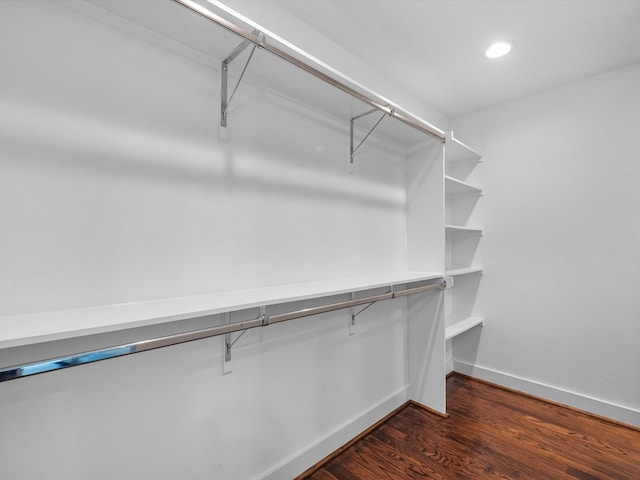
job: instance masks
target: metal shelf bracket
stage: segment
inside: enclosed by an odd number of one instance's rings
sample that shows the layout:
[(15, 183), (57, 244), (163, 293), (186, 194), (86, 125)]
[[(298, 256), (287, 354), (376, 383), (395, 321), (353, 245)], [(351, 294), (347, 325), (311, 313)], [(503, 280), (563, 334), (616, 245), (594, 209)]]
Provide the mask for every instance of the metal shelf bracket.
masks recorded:
[(356, 120), (369, 115), (375, 112), (379, 112), (379, 108), (375, 108), (364, 113), (356, 116), (350, 119), (350, 163), (353, 164), (354, 162), (354, 157), (356, 152), (360, 147), (380, 124), (384, 118), (390, 115), (393, 115), (393, 111), (392, 107), (389, 107), (389, 113), (385, 112), (382, 115), (374, 125), (354, 149), (354, 124), (355, 120)]
[[(361, 314), (379, 301), (375, 300), (362, 307), (359, 311), (355, 312), (353, 307), (349, 308), (350, 317), (349, 330), (349, 335), (352, 335), (356, 333), (356, 324), (355, 320), (357, 316)], [(385, 295), (391, 294), (391, 298), (395, 297), (394, 289), (392, 285), (388, 290)], [(351, 301), (356, 300), (354, 291), (351, 294)]]
[[(223, 374), (231, 373), (232, 369), (232, 348), (242, 337), (248, 330), (241, 330), (238, 336), (232, 341), (232, 333), (226, 333), (223, 337), (223, 347), (224, 351), (223, 364)], [(255, 320), (259, 320), (262, 326), (268, 325), (268, 317), (266, 314), (266, 306), (260, 306), (259, 317)], [(223, 325), (229, 325), (231, 322), (231, 312), (226, 312), (223, 316)]]
[[(221, 70), (221, 127), (227, 127), (228, 113), (229, 107), (233, 98), (241, 82), (258, 44), (254, 44), (248, 40), (244, 40), (222, 61)], [(228, 95), (228, 74), (229, 64), (235, 60), (250, 44), (253, 44), (251, 51), (246, 61), (231, 95)], [(258, 38), (261, 46), (264, 43), (265, 35), (257, 30), (253, 32)]]
[(236, 338), (235, 340), (231, 341), (231, 334), (226, 334), (225, 337), (225, 362), (230, 362), (231, 360), (231, 350), (232, 348), (235, 344), (247, 331), (248, 330), (244, 330), (240, 332), (240, 333)]

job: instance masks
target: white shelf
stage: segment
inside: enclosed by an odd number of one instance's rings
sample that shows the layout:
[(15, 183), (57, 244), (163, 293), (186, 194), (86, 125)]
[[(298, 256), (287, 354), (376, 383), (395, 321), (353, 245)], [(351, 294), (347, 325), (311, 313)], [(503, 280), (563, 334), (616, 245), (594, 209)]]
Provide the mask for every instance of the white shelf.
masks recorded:
[(476, 227), (469, 227), (446, 224), (445, 227), (446, 232), (453, 233), (461, 233), (478, 234), (482, 234), (483, 232), (482, 228)]
[(204, 295), (172, 298), (143, 302), (108, 305), (86, 308), (0, 317), (0, 349), (133, 328), (246, 309), (366, 290), (382, 287), (442, 278), (442, 273), (420, 272), (408, 271), (337, 279), (325, 281), (276, 286), (257, 289), (228, 291)]
[(457, 320), (450, 326), (446, 327), (445, 332), (445, 339), (449, 340), (479, 325), (483, 325), (484, 319), (481, 317), (473, 316), (469, 316)]
[(459, 268), (448, 270), (445, 271), (446, 276), (458, 276), (470, 274), (481, 273), (483, 272), (483, 267), (471, 267), (467, 268)]
[(476, 151), (462, 142), (461, 142), (455, 138), (453, 132), (447, 136), (445, 147), (445, 161), (448, 163), (452, 163), (464, 161), (468, 161), (481, 162), (481, 155)]
[(457, 179), (448, 175), (445, 175), (445, 192), (448, 194), (469, 194), (482, 195), (482, 189), (478, 187)]
[[(180, 54), (190, 54), (197, 60), (216, 68), (244, 39), (174, 2), (154, 2), (152, 10), (146, 2), (122, 2), (107, 0), (88, 0), (87, 5), (80, 1), (70, 7), (100, 18), (106, 13), (110, 14), (109, 25), (113, 23), (126, 30), (134, 29), (135, 34), (149, 36), (152, 31), (156, 42), (160, 36), (178, 45)], [(253, 85), (262, 92), (273, 92), (343, 121), (347, 132), (349, 126), (348, 119), (372, 109), (370, 105), (327, 82), (272, 54), (263, 48), (258, 48), (241, 83)], [(203, 8), (248, 32), (256, 30), (264, 33), (266, 37), (265, 43), (278, 48), (301, 64), (306, 64), (333, 81), (344, 85), (365, 97), (372, 97), (377, 104), (388, 106), (406, 118), (444, 137), (444, 132), (423, 119), (350, 78), (258, 24), (247, 19), (227, 8), (200, 1)], [(390, 118), (381, 123), (373, 136), (396, 145), (416, 146), (430, 137), (395, 118)], [(228, 68), (235, 82), (251, 49), (246, 49)], [(380, 116), (376, 114), (360, 120), (356, 129), (362, 128), (366, 133), (371, 126), (366, 122), (374, 122)], [(229, 128), (242, 128), (230, 113)], [(213, 110), (220, 107), (220, 99), (210, 105)], [(241, 87), (239, 95), (246, 87)]]

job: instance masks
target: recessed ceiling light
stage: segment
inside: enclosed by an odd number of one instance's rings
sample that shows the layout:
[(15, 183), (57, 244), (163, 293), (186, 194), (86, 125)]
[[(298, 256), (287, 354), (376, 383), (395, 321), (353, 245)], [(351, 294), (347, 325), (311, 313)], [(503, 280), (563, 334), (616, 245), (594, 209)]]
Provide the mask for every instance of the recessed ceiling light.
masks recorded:
[(485, 56), (490, 59), (499, 58), (509, 53), (513, 48), (515, 44), (511, 41), (501, 41), (495, 43), (488, 48), (485, 53)]

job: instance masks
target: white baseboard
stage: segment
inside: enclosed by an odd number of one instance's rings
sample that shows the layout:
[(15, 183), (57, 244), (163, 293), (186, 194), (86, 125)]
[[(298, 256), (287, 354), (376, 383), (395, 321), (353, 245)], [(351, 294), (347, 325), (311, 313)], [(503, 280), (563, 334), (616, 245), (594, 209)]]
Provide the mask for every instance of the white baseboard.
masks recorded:
[(454, 370), (464, 374), (549, 400), (628, 424), (635, 426), (640, 426), (640, 411), (632, 408), (615, 404), (588, 396), (505, 373), (454, 360)]
[(408, 400), (407, 388), (403, 388), (384, 399), (360, 415), (351, 419), (341, 426), (299, 451), (284, 460), (259, 478), (265, 480), (291, 480), (345, 444), (403, 404)]
[[(408, 400), (408, 391), (404, 388), (392, 394), (358, 416), (349, 420), (331, 432), (282, 461), (259, 478), (265, 480), (290, 480), (303, 472), (355, 437)], [(583, 395), (502, 372), (453, 360), (453, 370), (477, 378), (586, 411), (632, 425), (640, 426), (640, 411)]]

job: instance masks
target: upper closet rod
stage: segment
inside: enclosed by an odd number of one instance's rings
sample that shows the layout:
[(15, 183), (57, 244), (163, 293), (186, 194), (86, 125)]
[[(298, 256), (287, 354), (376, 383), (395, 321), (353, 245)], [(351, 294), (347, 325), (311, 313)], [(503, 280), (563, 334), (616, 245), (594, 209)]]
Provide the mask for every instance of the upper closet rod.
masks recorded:
[(146, 351), (201, 339), (238, 332), (243, 332), (249, 329), (268, 325), (356, 306), (432, 290), (446, 288), (446, 280), (439, 283), (419, 286), (396, 291), (392, 288), (387, 293), (334, 303), (272, 315), (266, 315), (266, 307), (261, 306), (258, 318), (162, 337), (145, 340), (123, 345), (113, 346), (51, 359), (43, 360), (0, 369), (0, 382), (6, 381), (98, 361)]
[(350, 95), (382, 111), (419, 131), (445, 143), (445, 134), (416, 120), (407, 114), (398, 111), (393, 107), (383, 103), (354, 89), (293, 56), (279, 48), (268, 43), (261, 37), (223, 18), (191, 0), (172, 0), (177, 3), (200, 15), (249, 41), (330, 84)]

